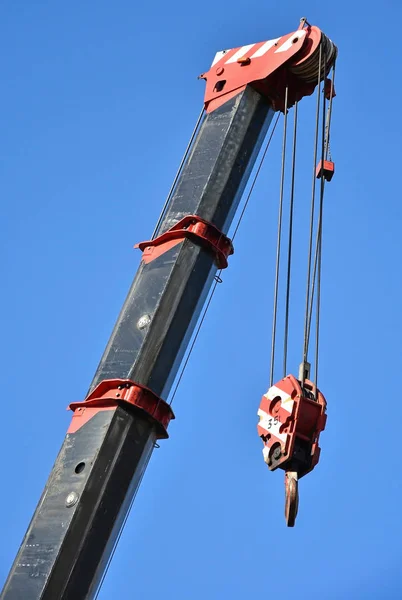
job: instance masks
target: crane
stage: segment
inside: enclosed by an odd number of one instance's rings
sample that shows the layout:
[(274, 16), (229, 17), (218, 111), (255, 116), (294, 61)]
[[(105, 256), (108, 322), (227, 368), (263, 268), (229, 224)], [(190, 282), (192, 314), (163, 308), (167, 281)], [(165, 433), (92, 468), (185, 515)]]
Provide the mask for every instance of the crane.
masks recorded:
[[(323, 32), (303, 18), (297, 30), (274, 39), (218, 52), (209, 70), (199, 76), (206, 81), (203, 107), (155, 229), (149, 240), (135, 245), (142, 254), (138, 269), (85, 398), (70, 404), (72, 419), (56, 460), (1, 593), (1, 600), (82, 600), (96, 598), (108, 562), (153, 451), (159, 440), (168, 438), (169, 422), (176, 417), (168, 398), (211, 288), (219, 281), (219, 273), (228, 266), (234, 247), (228, 233), (246, 185), (276, 113), (287, 116), (289, 109), (324, 84), (324, 95), (331, 104), (335, 94), (333, 84), (328, 76), (335, 63), (337, 48)], [(319, 458), (318, 436), (325, 426), (326, 400), (310, 377), (310, 366), (305, 348), (299, 376), (287, 375), (275, 384), (272, 379), (259, 408), (258, 434), (263, 441), (263, 456), (270, 470), (285, 469), (287, 525), (293, 526), (298, 506), (297, 480), (313, 469)], [(319, 222), (315, 258), (310, 263), (308, 284), (306, 332), (311, 324), (313, 285), (319, 290), (321, 227)], [(323, 131), (323, 147), (316, 174), (323, 190), (325, 182), (332, 178), (334, 167), (329, 154), (330, 110)]]

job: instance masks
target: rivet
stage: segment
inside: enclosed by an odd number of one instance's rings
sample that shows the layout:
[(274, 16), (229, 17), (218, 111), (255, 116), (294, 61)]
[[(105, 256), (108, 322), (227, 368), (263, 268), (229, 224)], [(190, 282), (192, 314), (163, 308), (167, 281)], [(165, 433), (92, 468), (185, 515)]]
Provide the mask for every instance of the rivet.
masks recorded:
[(150, 324), (151, 320), (151, 316), (148, 314), (144, 314), (146, 315), (141, 316), (137, 323), (137, 325), (138, 329), (142, 330), (147, 327)]
[(75, 505), (77, 503), (78, 499), (78, 494), (75, 492), (70, 492), (66, 498), (66, 507), (71, 507)]

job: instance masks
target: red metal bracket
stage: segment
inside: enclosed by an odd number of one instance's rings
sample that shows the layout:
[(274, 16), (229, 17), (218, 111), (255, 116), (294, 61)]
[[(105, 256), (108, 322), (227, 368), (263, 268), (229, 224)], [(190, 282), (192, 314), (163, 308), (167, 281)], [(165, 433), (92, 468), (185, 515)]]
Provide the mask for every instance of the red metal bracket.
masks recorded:
[(325, 98), (329, 101), (337, 96), (336, 95), (336, 94), (334, 86), (332, 80), (328, 78), (327, 77), (324, 83), (324, 92)]
[(268, 100), (275, 110), (284, 110), (285, 89), (288, 88), (288, 108), (305, 96), (311, 95), (316, 87), (317, 81), (319, 48), (322, 40), (324, 42), (326, 71), (323, 76), (327, 75), (336, 57), (337, 50), (333, 43), (317, 27), (309, 25), (304, 18), (298, 30), (279, 38), (218, 52), (209, 71), (198, 76), (206, 80), (204, 103), (207, 112), (211, 112), (244, 90), (247, 85), (251, 85)]
[(319, 179), (323, 176), (326, 181), (330, 182), (333, 177), (335, 171), (335, 167), (334, 162), (326, 160), (322, 161), (323, 160), (320, 160), (317, 166), (316, 171), (316, 178)]
[(224, 270), (228, 265), (228, 256), (234, 253), (233, 246), (231, 240), (212, 224), (196, 215), (188, 215), (182, 219), (170, 229), (155, 239), (136, 244), (134, 248), (139, 248), (143, 253), (143, 261), (149, 263), (175, 245), (186, 239), (190, 239), (212, 251), (215, 255), (217, 267)]
[[(173, 411), (170, 405), (161, 399), (148, 388), (144, 386), (127, 379), (114, 379), (112, 380), (105, 380), (98, 384), (83, 402), (74, 402), (69, 405), (69, 409), (74, 412), (74, 417), (83, 417), (87, 409), (106, 409), (114, 408), (121, 404), (130, 406), (143, 412), (153, 420), (156, 426), (157, 434), (157, 439), (168, 438), (167, 428), (171, 419), (175, 418)], [(76, 423), (69, 431), (70, 433), (75, 431), (80, 427), (80, 423)], [(83, 425), (87, 419), (83, 419)]]

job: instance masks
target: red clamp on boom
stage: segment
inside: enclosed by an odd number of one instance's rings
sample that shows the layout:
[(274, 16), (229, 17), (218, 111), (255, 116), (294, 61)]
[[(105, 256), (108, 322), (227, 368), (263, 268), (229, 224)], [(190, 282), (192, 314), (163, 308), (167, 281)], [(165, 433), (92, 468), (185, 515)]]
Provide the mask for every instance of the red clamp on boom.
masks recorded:
[(142, 242), (134, 246), (143, 252), (143, 262), (149, 263), (168, 250), (185, 239), (190, 239), (210, 250), (215, 254), (215, 258), (218, 268), (223, 269), (228, 266), (228, 256), (234, 253), (233, 246), (231, 240), (212, 224), (196, 215), (188, 215), (175, 224), (173, 227), (153, 240)]
[(73, 419), (68, 433), (72, 433), (76, 431), (90, 419), (94, 414), (86, 414), (89, 409), (106, 409), (115, 408), (119, 405), (124, 405), (132, 407), (142, 412), (152, 419), (156, 427), (157, 435), (157, 439), (168, 438), (167, 430), (170, 420), (174, 419), (175, 417), (171, 406), (161, 399), (148, 388), (142, 385), (126, 379), (115, 379), (111, 380), (105, 380), (98, 384), (83, 402), (73, 402), (68, 406), (74, 413)]

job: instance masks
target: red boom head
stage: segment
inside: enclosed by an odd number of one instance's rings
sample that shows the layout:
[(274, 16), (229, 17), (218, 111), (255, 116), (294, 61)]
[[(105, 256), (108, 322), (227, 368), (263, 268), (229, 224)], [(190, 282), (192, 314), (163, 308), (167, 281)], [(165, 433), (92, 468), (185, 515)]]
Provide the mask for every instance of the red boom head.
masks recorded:
[(325, 78), (333, 64), (337, 54), (337, 47), (317, 27), (308, 25), (302, 20), (302, 26), (298, 30), (279, 38), (218, 52), (209, 71), (200, 75), (207, 83), (204, 101), (207, 112), (211, 112), (242, 91), (247, 85), (251, 85), (269, 100), (275, 110), (284, 110), (285, 89), (288, 85), (288, 107), (307, 95), (311, 95), (318, 83), (319, 64), (320, 66), (320, 80)]

